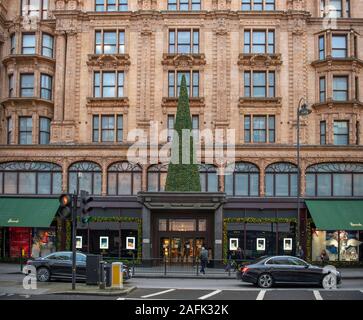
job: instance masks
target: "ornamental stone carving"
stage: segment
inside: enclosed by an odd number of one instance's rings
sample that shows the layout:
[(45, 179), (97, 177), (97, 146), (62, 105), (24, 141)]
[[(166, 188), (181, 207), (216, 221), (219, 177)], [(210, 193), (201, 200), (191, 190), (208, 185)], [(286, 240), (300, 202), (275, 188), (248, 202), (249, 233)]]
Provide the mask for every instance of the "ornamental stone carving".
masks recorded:
[(241, 67), (257, 67), (268, 68), (272, 66), (277, 67), (277, 66), (281, 66), (282, 64), (281, 54), (271, 54), (273, 55), (267, 54), (240, 54), (239, 57), (238, 65)]
[(168, 69), (168, 67), (171, 67), (177, 69), (183, 69), (188, 68), (190, 69), (194, 67), (200, 67), (205, 65), (206, 63), (205, 55), (203, 54), (192, 54), (188, 55), (180, 54), (163, 54), (163, 58), (162, 65), (164, 65), (164, 69)]
[(83, 0), (56, 0), (55, 6), (56, 10), (78, 10), (82, 9), (83, 4)]
[(130, 56), (127, 54), (122, 54), (110, 55), (106, 54), (100, 55), (94, 54), (90, 54), (89, 56), (88, 54), (88, 59), (87, 64), (90, 69), (90, 70), (97, 69), (116, 69), (121, 68), (124, 70), (128, 70), (129, 67), (131, 63), (130, 60)]

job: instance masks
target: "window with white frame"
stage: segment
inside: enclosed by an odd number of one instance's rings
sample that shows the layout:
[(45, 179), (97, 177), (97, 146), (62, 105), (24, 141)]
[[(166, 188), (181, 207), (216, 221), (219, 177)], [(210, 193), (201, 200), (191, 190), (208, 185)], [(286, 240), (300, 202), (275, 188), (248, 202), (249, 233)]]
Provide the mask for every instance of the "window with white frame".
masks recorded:
[(124, 72), (120, 71), (117, 72), (113, 71), (100, 71), (98, 72), (94, 72), (94, 98), (117, 98), (124, 97)]

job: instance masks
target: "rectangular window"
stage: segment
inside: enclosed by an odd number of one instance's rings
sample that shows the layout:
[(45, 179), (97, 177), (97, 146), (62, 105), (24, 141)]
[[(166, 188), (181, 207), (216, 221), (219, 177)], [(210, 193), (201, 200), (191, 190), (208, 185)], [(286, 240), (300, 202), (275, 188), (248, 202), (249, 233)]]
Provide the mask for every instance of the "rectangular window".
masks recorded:
[(169, 30), (169, 53), (172, 54), (176, 53), (183, 54), (199, 54), (199, 47), (200, 41), (199, 34), (199, 30)]
[(324, 77), (320, 77), (319, 82), (319, 101), (321, 102), (325, 102), (326, 100), (326, 78)]
[(253, 0), (253, 10), (256, 11), (262, 11), (263, 9), (263, 0)]
[[(263, 53), (274, 54), (275, 52), (275, 30), (245, 30), (244, 35), (244, 53), (258, 53), (265, 54)], [(251, 44), (251, 38), (252, 40), (252, 47)]]
[(11, 144), (12, 143), (13, 129), (13, 124), (12, 119), (11, 117), (7, 117), (7, 144)]
[(20, 82), (20, 96), (23, 97), (33, 97), (34, 95), (34, 74), (21, 74), (20, 77), (21, 81)]
[(177, 0), (168, 0), (168, 10), (172, 11), (176, 11), (177, 9)]
[(32, 144), (32, 117), (19, 117), (19, 144), (26, 145)]
[(264, 116), (254, 116), (253, 119), (253, 141), (256, 143), (264, 143), (267, 141), (266, 138), (267, 134), (266, 129), (266, 117)]
[(119, 11), (123, 12), (127, 12), (128, 10), (128, 0), (119, 0)]
[(275, 126), (275, 116), (273, 115), (266, 116), (256, 115), (252, 116), (248, 115), (244, 115), (244, 142), (247, 143), (253, 142), (254, 143), (264, 143), (268, 142), (271, 143), (275, 143), (276, 139)]
[(348, 77), (346, 76), (334, 76), (333, 79), (333, 100), (336, 101), (347, 101), (348, 99)]
[(355, 77), (355, 98), (358, 102), (360, 98), (359, 82), (359, 77)]
[(189, 9), (189, 0), (179, 0), (179, 10), (182, 11), (188, 11)]
[(45, 74), (41, 74), (41, 98), (44, 99), (48, 100), (52, 100), (52, 76), (47, 75)]
[(193, 138), (195, 139), (194, 142), (197, 142), (199, 139), (199, 132), (200, 126), (199, 119), (199, 115), (192, 115), (192, 122)]
[(332, 57), (335, 58), (346, 58), (347, 56), (347, 36), (345, 35), (332, 35)]
[(252, 5), (252, 0), (242, 0), (242, 11), (251, 11)]
[(42, 38), (42, 55), (51, 58), (53, 58), (54, 43), (54, 39), (53, 36), (49, 35), (50, 34), (43, 33)]
[(50, 127), (51, 121), (49, 118), (41, 117), (40, 116), (39, 133), (39, 143), (42, 144), (49, 144), (50, 142)]
[(345, 3), (346, 13), (346, 17), (349, 18), (351, 17), (351, 13), (350, 0), (346, 0)]
[(14, 74), (10, 74), (9, 76), (8, 74), (8, 83), (9, 93), (8, 91), (9, 98), (14, 97)]
[(321, 121), (320, 124), (320, 143), (321, 145), (325, 145), (326, 143), (326, 121)]
[(325, 17), (325, 7), (326, 9), (325, 4), (325, 0), (320, 0), (320, 17)]
[(276, 138), (275, 137), (275, 116), (268, 116), (268, 125), (269, 139), (269, 143), (275, 143)]
[(125, 31), (96, 31), (95, 36), (95, 54), (124, 54), (125, 52)]
[(105, 0), (95, 0), (95, 11), (100, 12), (104, 11), (105, 9)]
[(251, 116), (247, 115), (245, 115), (244, 118), (244, 142), (246, 143), (250, 143), (251, 141)]
[(342, 8), (342, 0), (330, 0), (329, 3), (330, 9), (329, 16), (332, 18), (341, 18), (343, 13)]
[(319, 36), (319, 60), (324, 60), (325, 58), (325, 36)]
[(124, 72), (94, 72), (94, 97), (99, 98), (109, 98), (124, 97)]
[(37, 17), (41, 18), (42, 19), (47, 19), (48, 17), (49, 0), (21, 0), (22, 16)]
[(245, 30), (244, 33), (244, 53), (250, 53), (251, 51), (251, 34), (250, 30)]
[[(189, 97), (199, 97), (200, 92), (199, 87), (200, 76), (199, 75), (199, 71), (192, 71), (194, 72), (186, 71), (177, 71), (179, 72), (170, 71), (168, 74), (168, 91), (169, 97), (175, 97), (175, 92), (177, 92), (177, 96), (179, 96), (180, 92), (181, 82), (183, 74), (185, 76), (188, 93)], [(174, 78), (177, 77), (177, 79)]]
[(265, 0), (265, 10), (268, 11), (274, 11), (275, 9), (275, 0)]
[(117, 142), (123, 142), (123, 115), (117, 115)]
[(167, 140), (168, 142), (172, 141), (173, 135), (174, 126), (175, 122), (175, 116), (173, 115), (168, 115), (167, 122), (167, 127), (168, 133)]
[(115, 131), (115, 118), (112, 114), (112, 116), (102, 116), (101, 123), (101, 141), (104, 142), (114, 142), (115, 140), (115, 135), (114, 137)]
[(15, 33), (11, 35), (10, 40), (10, 54), (16, 54), (16, 35)]
[[(275, 83), (276, 81), (275, 76), (275, 72), (253, 71), (251, 75), (250, 71), (245, 71), (244, 76), (244, 89), (245, 97), (254, 97), (258, 98), (267, 97), (275, 97), (276, 92), (275, 88)], [(268, 76), (268, 81), (266, 80)], [(252, 93), (251, 91), (252, 88)]]
[(334, 121), (334, 144), (337, 145), (348, 145), (349, 143), (349, 122), (347, 121)]
[(94, 115), (92, 120), (93, 124), (93, 128), (92, 141), (97, 143), (98, 141), (99, 143), (99, 117), (98, 115)]
[(197, 11), (201, 10), (201, 0), (191, 0), (191, 4), (192, 2), (191, 7), (192, 11)]
[(30, 34), (23, 34), (22, 37), (22, 54), (27, 54), (31, 55), (36, 53), (36, 37), (34, 33)]

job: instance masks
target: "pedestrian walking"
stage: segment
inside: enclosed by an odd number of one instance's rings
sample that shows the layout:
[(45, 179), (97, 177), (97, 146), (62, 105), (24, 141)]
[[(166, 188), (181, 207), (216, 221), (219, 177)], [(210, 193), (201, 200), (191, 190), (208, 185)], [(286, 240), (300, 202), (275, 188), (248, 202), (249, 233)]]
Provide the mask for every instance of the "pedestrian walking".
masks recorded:
[(301, 259), (304, 259), (304, 252), (301, 246), (298, 247), (297, 257)]
[(200, 272), (204, 274), (205, 274), (205, 269), (207, 265), (208, 261), (208, 250), (205, 249), (205, 247), (202, 247), (200, 254), (201, 268)]

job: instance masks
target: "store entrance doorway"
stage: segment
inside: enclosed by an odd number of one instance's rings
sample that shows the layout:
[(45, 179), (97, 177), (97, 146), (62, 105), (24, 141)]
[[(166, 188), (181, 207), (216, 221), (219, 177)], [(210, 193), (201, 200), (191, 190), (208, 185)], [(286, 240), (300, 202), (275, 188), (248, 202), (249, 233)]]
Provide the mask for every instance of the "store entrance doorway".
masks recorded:
[(160, 245), (161, 257), (172, 263), (194, 263), (197, 257), (199, 257), (201, 249), (205, 244), (205, 238), (201, 237), (196, 238), (192, 237), (170, 236), (172, 237), (162, 237), (160, 240)]

